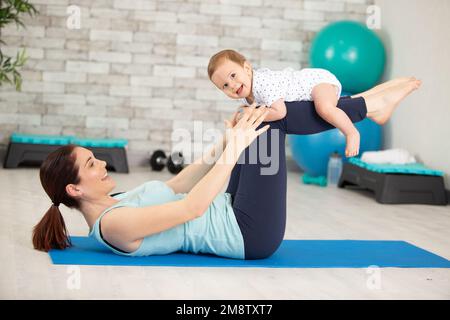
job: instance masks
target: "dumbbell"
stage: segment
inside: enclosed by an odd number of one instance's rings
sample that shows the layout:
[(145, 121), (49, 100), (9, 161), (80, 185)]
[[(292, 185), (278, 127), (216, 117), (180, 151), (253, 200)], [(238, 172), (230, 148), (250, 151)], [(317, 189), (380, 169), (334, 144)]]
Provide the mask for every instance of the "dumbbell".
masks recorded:
[(171, 174), (176, 174), (180, 172), (183, 168), (184, 160), (183, 156), (181, 152), (173, 152), (168, 158), (163, 150), (157, 150), (153, 152), (153, 153), (150, 159), (150, 165), (153, 171), (161, 171), (166, 165), (168, 170)]

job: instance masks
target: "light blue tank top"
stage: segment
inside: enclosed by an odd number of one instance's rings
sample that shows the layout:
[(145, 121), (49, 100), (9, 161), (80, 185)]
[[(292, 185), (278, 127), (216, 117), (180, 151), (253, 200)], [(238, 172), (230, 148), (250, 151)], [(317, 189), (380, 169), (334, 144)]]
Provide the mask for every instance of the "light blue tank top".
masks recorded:
[(101, 236), (99, 227), (101, 218), (112, 209), (119, 207), (140, 207), (156, 205), (178, 200), (185, 197), (186, 193), (176, 194), (165, 182), (153, 180), (143, 184), (132, 190), (115, 196), (119, 202), (105, 210), (96, 221), (89, 235), (118, 255), (135, 256), (163, 255), (179, 251), (191, 253), (206, 253), (230, 258), (243, 259), (245, 255), (243, 238), (231, 204), (231, 195), (227, 193), (220, 193), (214, 200), (202, 216), (162, 232), (145, 237), (137, 250), (130, 253), (120, 251), (105, 242)]

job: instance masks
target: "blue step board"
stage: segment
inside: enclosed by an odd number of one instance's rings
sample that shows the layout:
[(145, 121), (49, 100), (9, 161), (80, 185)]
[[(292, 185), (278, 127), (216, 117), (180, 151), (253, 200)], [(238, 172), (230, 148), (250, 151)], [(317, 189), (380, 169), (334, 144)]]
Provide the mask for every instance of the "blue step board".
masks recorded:
[(350, 158), (349, 163), (356, 165), (370, 171), (381, 173), (404, 174), (430, 175), (433, 176), (444, 176), (444, 172), (442, 171), (429, 168), (424, 165), (420, 163), (396, 164), (378, 164), (368, 163), (363, 161), (359, 158)]
[(73, 136), (42, 135), (23, 134), (19, 133), (12, 133), (10, 140), (12, 143), (33, 144), (56, 145), (62, 145), (73, 144), (85, 147), (112, 148), (125, 148), (129, 142), (125, 139), (102, 139), (80, 138)]

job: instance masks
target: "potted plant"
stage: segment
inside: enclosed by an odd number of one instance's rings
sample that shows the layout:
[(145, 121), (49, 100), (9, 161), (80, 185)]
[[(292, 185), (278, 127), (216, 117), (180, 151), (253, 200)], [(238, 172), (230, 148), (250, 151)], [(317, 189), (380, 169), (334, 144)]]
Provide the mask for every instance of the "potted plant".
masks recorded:
[(15, 23), (18, 28), (20, 26), (25, 27), (24, 23), (21, 20), (21, 15), (26, 14), (32, 16), (38, 13), (35, 7), (26, 0), (0, 0), (0, 87), (4, 83), (14, 85), (17, 91), (21, 91), (22, 77), (18, 70), (21, 67), (26, 63), (27, 58), (25, 48), (17, 53), (15, 58), (7, 56), (2, 53), (1, 45), (7, 45), (2, 39), (2, 30), (8, 23)]

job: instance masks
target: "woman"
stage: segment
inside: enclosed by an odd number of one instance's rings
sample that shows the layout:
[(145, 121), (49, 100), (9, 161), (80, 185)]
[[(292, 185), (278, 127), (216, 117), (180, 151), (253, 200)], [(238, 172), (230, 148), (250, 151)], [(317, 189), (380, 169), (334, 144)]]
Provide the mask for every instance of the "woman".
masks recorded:
[[(46, 251), (52, 248), (64, 249), (70, 245), (63, 219), (59, 209), (60, 204), (80, 210), (90, 228), (89, 235), (117, 254), (135, 256), (166, 254), (178, 251), (213, 254), (236, 259), (259, 259), (268, 257), (276, 251), (284, 236), (286, 216), (285, 134), (312, 134), (333, 128), (316, 114), (313, 101), (287, 103), (287, 113), (286, 118), (272, 122), (263, 122), (267, 108), (244, 107), (243, 116), (237, 122), (237, 111), (230, 121), (225, 121), (228, 129), (220, 142), (196, 161), (185, 168), (176, 176), (166, 182), (150, 181), (122, 194), (114, 196), (109, 195), (116, 183), (107, 175), (106, 163), (95, 158), (90, 150), (75, 146), (64, 146), (50, 154), (41, 167), (40, 177), (43, 187), (53, 203), (42, 219), (33, 230), (33, 244), (36, 249)], [(354, 123), (367, 117), (380, 124), (385, 124), (400, 101), (420, 86), (420, 81), (412, 78), (406, 81), (390, 81), (358, 95), (340, 99), (338, 105)], [(259, 158), (259, 149), (264, 142), (264, 154), (276, 155), (278, 163), (277, 173), (263, 174), (266, 165)], [(242, 156), (249, 160), (249, 145), (257, 140), (257, 162), (237, 161)], [(230, 181), (225, 193), (220, 192), (230, 176)], [(273, 144), (277, 150), (271, 151)]]

